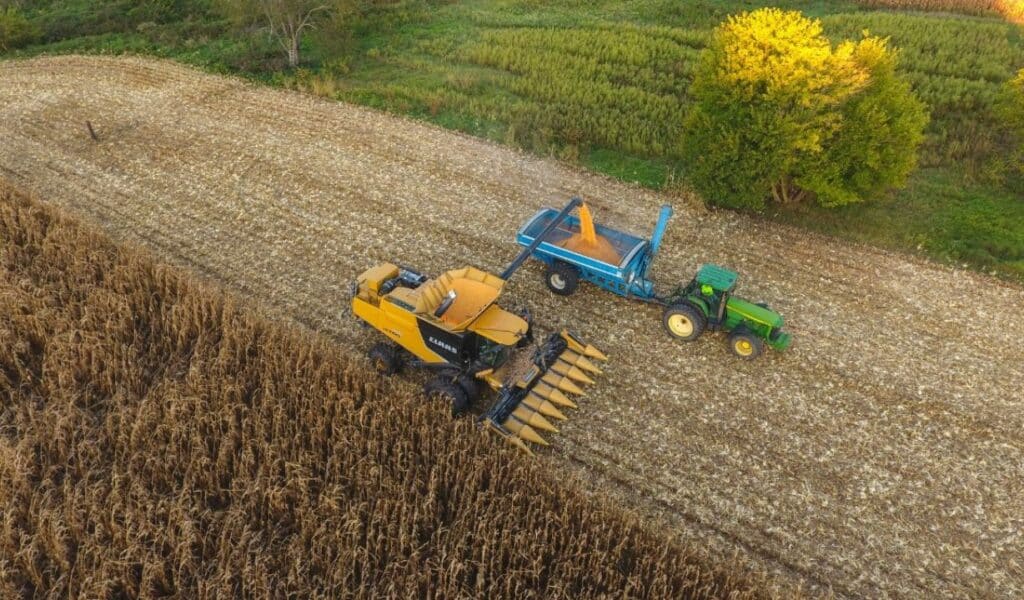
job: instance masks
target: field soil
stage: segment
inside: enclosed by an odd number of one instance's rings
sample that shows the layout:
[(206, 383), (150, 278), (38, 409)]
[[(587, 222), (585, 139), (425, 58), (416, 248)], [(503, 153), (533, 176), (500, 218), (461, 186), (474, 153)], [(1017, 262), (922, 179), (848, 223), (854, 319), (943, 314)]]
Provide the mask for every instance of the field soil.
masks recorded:
[(355, 322), (346, 308), (350, 283), (361, 270), (385, 259), (433, 273), (468, 264), (497, 271), (515, 256), (514, 230), (540, 207), (581, 195), (593, 206), (598, 221), (647, 236), (663, 202), (675, 202), (676, 213), (653, 274), (663, 288), (688, 279), (703, 261), (727, 265), (742, 273), (739, 294), (783, 312), (795, 340), (792, 349), (747, 363), (731, 358), (720, 334), (686, 345), (671, 341), (661, 330), (659, 309), (585, 287), (569, 298), (546, 291), (538, 264), (529, 264), (507, 288), (507, 302), (529, 305), (541, 330), (569, 327), (610, 355), (605, 375), (538, 459), (588, 489), (607, 494), (721, 559), (734, 556), (806, 590), (861, 597), (1024, 596), (1024, 373), (1024, 290), (1010, 283), (727, 213), (707, 212), (680, 201), (468, 137), (373, 111), (258, 86), (148, 59), (62, 57), (0, 63), (0, 177), (99, 223), (118, 238), (141, 244), (352, 348), (363, 350), (378, 338)]

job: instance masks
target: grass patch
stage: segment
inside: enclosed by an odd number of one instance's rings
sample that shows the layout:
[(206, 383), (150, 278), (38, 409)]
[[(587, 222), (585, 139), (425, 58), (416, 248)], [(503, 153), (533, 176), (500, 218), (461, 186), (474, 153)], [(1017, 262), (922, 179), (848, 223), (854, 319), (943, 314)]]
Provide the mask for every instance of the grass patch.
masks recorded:
[(597, 149), (588, 153), (582, 161), (583, 165), (592, 170), (607, 174), (621, 180), (639, 184), (647, 187), (660, 188), (665, 185), (671, 172), (671, 166), (665, 161), (628, 156), (613, 150)]
[(770, 215), (773, 219), (835, 236), (898, 250), (909, 250), (950, 262), (972, 266), (1006, 277), (1024, 280), (1024, 199), (1010, 191), (984, 184), (971, 183), (961, 174), (946, 169), (923, 169), (915, 174), (907, 189), (862, 206), (849, 206), (831, 210), (810, 206), (773, 211)]

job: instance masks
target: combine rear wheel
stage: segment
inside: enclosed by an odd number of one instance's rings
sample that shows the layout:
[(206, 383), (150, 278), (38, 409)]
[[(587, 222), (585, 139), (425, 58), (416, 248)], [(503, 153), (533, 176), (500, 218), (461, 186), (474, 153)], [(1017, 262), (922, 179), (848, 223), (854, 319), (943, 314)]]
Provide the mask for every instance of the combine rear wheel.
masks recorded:
[(545, 281), (549, 289), (556, 294), (566, 296), (570, 295), (575, 291), (578, 286), (579, 273), (577, 269), (571, 265), (560, 262), (555, 262), (548, 267), (545, 277)]
[(688, 303), (683, 303), (668, 306), (663, 313), (663, 326), (672, 337), (685, 341), (691, 341), (697, 339), (703, 332), (707, 324), (707, 319), (700, 309)]
[(748, 331), (742, 330), (736, 330), (728, 338), (730, 349), (734, 355), (746, 360), (752, 360), (760, 355), (763, 351), (763, 341)]
[(393, 346), (387, 343), (382, 342), (374, 345), (369, 351), (368, 355), (375, 371), (382, 375), (392, 375), (398, 372), (401, 367), (401, 360), (397, 349)]
[(428, 382), (424, 388), (424, 393), (428, 400), (446, 403), (451, 407), (451, 413), (453, 417), (458, 417), (463, 415), (469, 410), (471, 403), (465, 388), (457, 382), (446, 376), (440, 376)]

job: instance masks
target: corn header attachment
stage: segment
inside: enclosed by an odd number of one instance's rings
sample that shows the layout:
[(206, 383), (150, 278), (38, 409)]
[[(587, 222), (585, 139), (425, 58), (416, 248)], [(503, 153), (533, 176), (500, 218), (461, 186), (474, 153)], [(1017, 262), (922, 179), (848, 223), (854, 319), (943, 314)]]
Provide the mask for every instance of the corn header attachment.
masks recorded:
[(485, 428), (501, 436), (527, 453), (531, 453), (524, 441), (543, 446), (549, 445), (539, 432), (558, 432), (552, 420), (567, 420), (562, 409), (577, 409), (577, 404), (572, 398), (584, 395), (583, 386), (593, 384), (593, 377), (602, 373), (594, 361), (607, 361), (606, 355), (591, 345), (585, 343), (566, 331), (552, 335), (535, 351), (531, 360), (522, 373), (512, 373), (498, 392), (498, 399), (480, 419)]

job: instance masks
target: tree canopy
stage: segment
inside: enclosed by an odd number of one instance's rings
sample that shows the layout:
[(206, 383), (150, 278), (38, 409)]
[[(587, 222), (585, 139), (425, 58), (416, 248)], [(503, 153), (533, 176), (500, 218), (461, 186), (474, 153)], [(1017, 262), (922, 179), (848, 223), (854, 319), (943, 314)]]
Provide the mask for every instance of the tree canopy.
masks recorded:
[(220, 11), (238, 23), (244, 25), (262, 23), (287, 55), (289, 67), (297, 67), (300, 62), (300, 53), (303, 36), (309, 31), (315, 29), (323, 22), (336, 17), (350, 10), (353, 4), (353, 0), (216, 0)]
[(35, 42), (40, 38), (41, 34), (38, 28), (29, 22), (16, 6), (12, 5), (5, 8), (0, 4), (0, 51), (5, 51), (22, 47)]
[(822, 205), (840, 205), (859, 201), (888, 187), (901, 184), (913, 168), (927, 118), (924, 108), (896, 73), (896, 57), (883, 39), (867, 36), (858, 41), (846, 41), (834, 46), (822, 33), (821, 24), (796, 12), (769, 8), (733, 16), (715, 31), (709, 48), (702, 54), (690, 92), (695, 104), (686, 121), (682, 152), (691, 182), (710, 202), (731, 207), (762, 209), (767, 202), (790, 203), (813, 197)]

